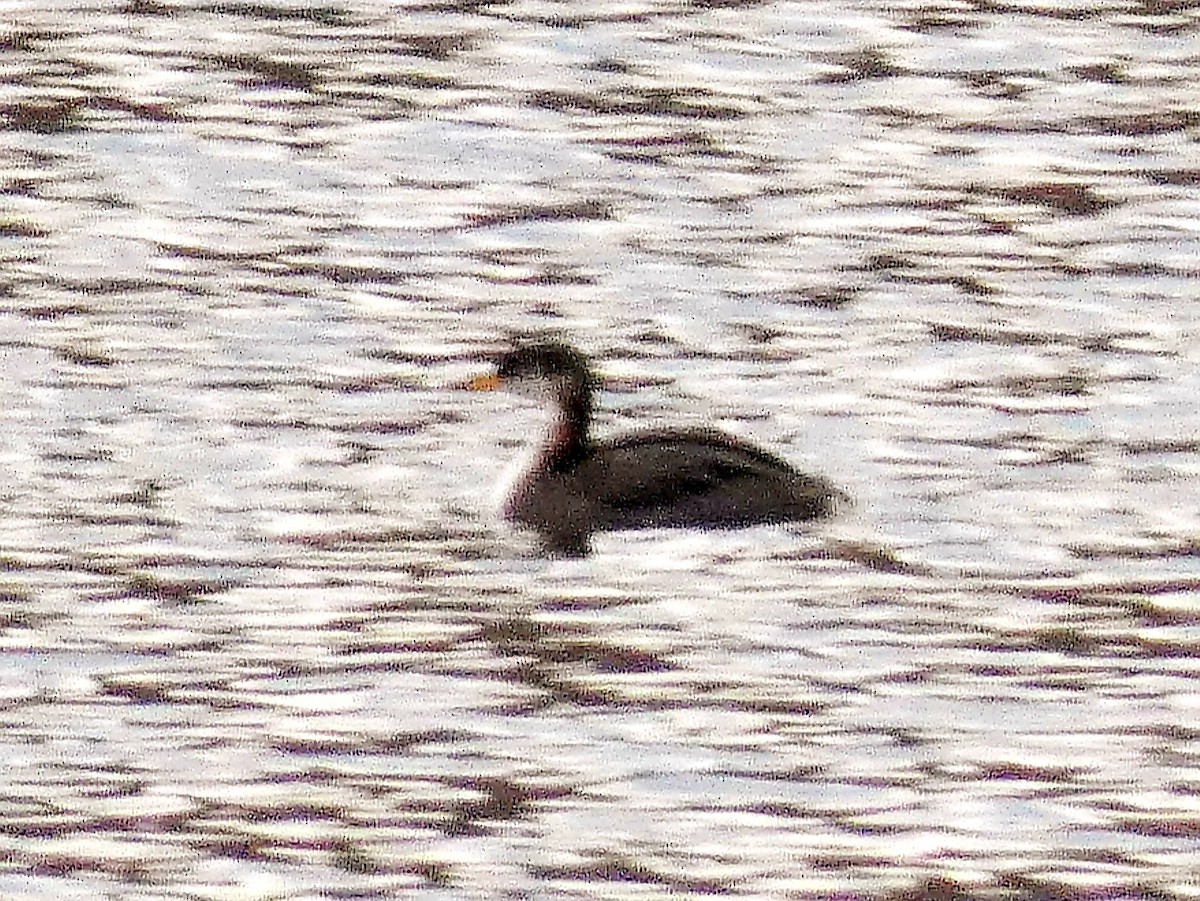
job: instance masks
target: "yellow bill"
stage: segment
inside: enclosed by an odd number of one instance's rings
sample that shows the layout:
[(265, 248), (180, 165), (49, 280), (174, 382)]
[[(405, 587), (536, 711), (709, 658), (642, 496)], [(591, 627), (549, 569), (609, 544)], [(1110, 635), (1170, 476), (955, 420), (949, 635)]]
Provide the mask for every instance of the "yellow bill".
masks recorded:
[(475, 391), (492, 391), (501, 388), (501, 379), (494, 373), (484, 375), (481, 375), (466, 382), (465, 386), (468, 390)]

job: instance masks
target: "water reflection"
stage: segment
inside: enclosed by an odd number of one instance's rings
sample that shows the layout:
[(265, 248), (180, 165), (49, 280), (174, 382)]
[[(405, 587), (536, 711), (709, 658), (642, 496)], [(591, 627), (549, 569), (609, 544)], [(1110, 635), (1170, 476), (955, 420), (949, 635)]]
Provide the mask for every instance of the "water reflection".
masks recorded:
[[(1189, 488), (1197, 472), (1194, 281), (1197, 277), (1195, 115), (1197, 19), (1188, 4), (911, 6), (726, 3), (634, 4), (600, 11), (524, 2), (333, 6), (136, 1), (119, 6), (14, 5), (0, 31), (0, 343), (4, 473), (0, 595), (4, 896), (164, 898), (328, 894), (867, 894), (903, 897), (1186, 895), (1196, 849), (1196, 511)], [(504, 337), (550, 329), (572, 336), (604, 363), (600, 430), (715, 422), (849, 488), (858, 507), (827, 530), (608, 535), (586, 561), (543, 561), (483, 500), (530, 427), (520, 404), (477, 404), (449, 388)]]

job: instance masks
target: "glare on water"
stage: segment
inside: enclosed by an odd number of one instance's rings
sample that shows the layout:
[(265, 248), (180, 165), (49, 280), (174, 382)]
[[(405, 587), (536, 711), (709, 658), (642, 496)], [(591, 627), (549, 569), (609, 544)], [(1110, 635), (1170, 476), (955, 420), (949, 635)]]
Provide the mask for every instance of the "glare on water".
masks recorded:
[[(1200, 790), (1197, 444), (1200, 11), (1194, 4), (470, 3), (9, 3), (0, 26), (0, 404), (2, 475), (0, 895), (35, 898), (391, 897), (403, 894), (650, 897), (677, 892), (810, 897), (1187, 896), (1194, 895)], [(854, 497), (854, 507), (822, 526), (602, 535), (586, 560), (548, 559), (496, 515), (497, 486), (537, 438), (540, 413), (523, 400), (455, 390), (512, 336), (538, 332), (569, 338), (593, 356), (604, 377), (597, 428), (604, 433), (672, 424), (715, 425), (827, 476)]]

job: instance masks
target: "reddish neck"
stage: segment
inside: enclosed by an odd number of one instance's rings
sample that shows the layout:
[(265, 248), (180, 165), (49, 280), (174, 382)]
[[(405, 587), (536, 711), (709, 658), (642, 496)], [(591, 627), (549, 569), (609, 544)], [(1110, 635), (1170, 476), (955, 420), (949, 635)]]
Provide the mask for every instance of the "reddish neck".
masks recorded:
[(588, 433), (591, 415), (591, 397), (590, 386), (582, 386), (577, 390), (567, 391), (560, 397), (558, 414), (552, 426), (541, 460), (543, 467), (549, 472), (563, 472), (572, 469), (584, 460), (588, 453)]

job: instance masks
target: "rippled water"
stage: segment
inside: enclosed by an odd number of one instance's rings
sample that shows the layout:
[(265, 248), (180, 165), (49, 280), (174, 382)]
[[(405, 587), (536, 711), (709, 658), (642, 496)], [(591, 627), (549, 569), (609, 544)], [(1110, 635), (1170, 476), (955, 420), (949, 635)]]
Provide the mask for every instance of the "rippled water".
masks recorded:
[[(1200, 414), (1200, 3), (459, 3), (131, 3), (0, 3), (0, 455), (0, 637), (0, 895), (6, 898), (660, 897), (672, 893), (826, 897), (1193, 897), (1200, 878), (1200, 514), (1196, 499)], [(452, 387), (513, 333), (565, 334), (595, 356), (605, 376), (601, 429), (710, 421), (828, 475), (856, 498), (855, 509), (821, 529), (605, 535), (587, 560), (548, 560), (497, 520), (490, 498), (538, 419), (519, 399), (466, 396)]]

